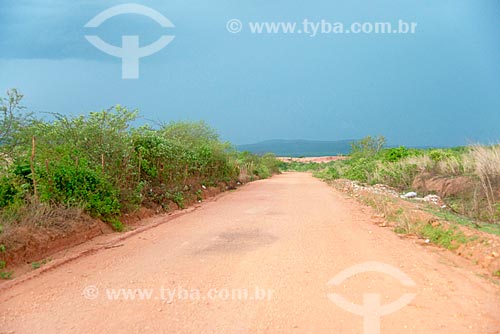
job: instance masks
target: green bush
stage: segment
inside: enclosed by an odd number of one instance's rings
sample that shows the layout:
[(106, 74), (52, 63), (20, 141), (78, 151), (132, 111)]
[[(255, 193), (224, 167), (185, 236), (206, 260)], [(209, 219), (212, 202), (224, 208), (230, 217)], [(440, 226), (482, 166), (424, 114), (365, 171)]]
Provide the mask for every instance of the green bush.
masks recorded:
[[(249, 170), (250, 179), (268, 177), (277, 172), (279, 163), (273, 155), (260, 156), (236, 152), (228, 143), (221, 141), (215, 131), (202, 122), (172, 122), (155, 129), (147, 125), (135, 128), (131, 126), (139, 113), (135, 110), (131, 111), (119, 105), (113, 108), (76, 117), (53, 114), (53, 121), (30, 118), (19, 114), (0, 121), (0, 139), (3, 134), (8, 140), (0, 141), (0, 151), (6, 164), (0, 168), (0, 217), (5, 220), (16, 221), (22, 220), (27, 208), (36, 208), (39, 203), (45, 208), (56, 207), (79, 207), (92, 216), (107, 222), (116, 230), (123, 230), (123, 225), (118, 219), (120, 214), (136, 209), (142, 204), (156, 204), (167, 208), (168, 201), (172, 200), (182, 208), (187, 198), (201, 185), (216, 186), (221, 182), (236, 183), (242, 170)], [(22, 96), (13, 90), (7, 99), (0, 99), (0, 109), (17, 110)], [(14, 103), (12, 108), (5, 104)]]
[(16, 196), (18, 192), (14, 185), (13, 186), (12, 180), (4, 176), (0, 180), (0, 208), (6, 207), (8, 205), (14, 202)]
[(428, 238), (432, 242), (445, 248), (452, 250), (456, 249), (462, 244), (466, 243), (468, 240), (466, 236), (460, 231), (456, 229), (450, 228), (446, 228), (439, 226), (435, 227), (427, 223), (421, 230), (420, 232), (422, 236)]
[(338, 170), (333, 166), (329, 166), (327, 167), (319, 170), (313, 173), (314, 176), (322, 179), (329, 180), (339, 179), (341, 176)]
[(395, 162), (407, 157), (410, 155), (410, 150), (403, 146), (396, 148), (392, 148), (384, 150), (383, 155), (384, 153), (384, 159), (387, 161), (391, 162)]
[(68, 206), (83, 206), (85, 210), (95, 217), (111, 217), (120, 214), (120, 204), (117, 192), (103, 174), (93, 170), (85, 160), (81, 160), (77, 163), (69, 160), (64, 160), (49, 165), (49, 172), (41, 180), (40, 199), (47, 202), (62, 203)]
[(344, 171), (342, 176), (349, 179), (367, 183), (372, 183), (373, 179), (373, 174), (375, 170), (376, 163), (373, 158), (368, 158), (362, 157), (358, 159), (346, 160), (345, 164), (347, 168)]
[(249, 175), (252, 179), (255, 177), (261, 178), (266, 178), (272, 175), (280, 172), (280, 161), (277, 160), (274, 154), (266, 154), (262, 156), (248, 152), (241, 152), (237, 153), (236, 162), (240, 171), (244, 170), (251, 175)]
[(442, 150), (440, 149), (433, 149), (435, 150), (431, 150), (428, 154), (429, 158), (434, 161), (437, 162), (444, 160), (444, 159), (452, 157), (453, 155), (451, 152)]
[(395, 163), (390, 163), (385, 162), (377, 164), (376, 170), (376, 177), (373, 182), (381, 184), (386, 184), (399, 189), (404, 190), (409, 190), (415, 178), (419, 171), (417, 164)]

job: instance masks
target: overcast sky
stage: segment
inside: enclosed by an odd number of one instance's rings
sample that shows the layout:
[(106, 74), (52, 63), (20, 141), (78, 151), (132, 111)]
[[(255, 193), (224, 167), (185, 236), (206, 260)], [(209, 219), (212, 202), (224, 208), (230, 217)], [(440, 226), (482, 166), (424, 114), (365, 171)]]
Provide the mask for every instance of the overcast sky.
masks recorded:
[[(369, 134), (383, 134), (394, 145), (460, 145), (478, 141), (489, 143), (500, 141), (500, 2), (496, 0), (343, 0), (315, 0), (311, 1), (259, 0), (247, 1), (221, 0), (135, 1), (161, 13), (174, 24), (175, 28), (163, 28), (156, 22), (144, 16), (128, 14), (111, 18), (97, 28), (84, 28), (85, 24), (103, 10), (127, 1), (0, 0), (0, 93), (14, 87), (26, 94), (25, 104), (33, 111), (76, 114), (103, 109), (116, 104), (138, 109), (145, 119), (162, 120), (204, 120), (218, 130), (223, 138), (238, 144), (276, 138), (330, 140), (359, 138)], [(399, 19), (418, 23), (416, 34), (323, 34), (312, 37), (305, 34), (251, 34), (247, 22), (266, 21), (301, 22), (305, 19), (310, 21), (351, 22), (391, 22), (396, 25)], [(141, 46), (152, 43), (165, 33), (176, 38), (158, 53), (140, 60), (140, 78), (135, 80), (122, 80), (121, 75), (121, 59), (102, 53), (83, 37), (90, 34), (98, 36), (110, 44), (121, 45), (121, 35), (139, 35)], [(241, 33), (228, 33), (225, 22), (236, 17), (244, 24)]]

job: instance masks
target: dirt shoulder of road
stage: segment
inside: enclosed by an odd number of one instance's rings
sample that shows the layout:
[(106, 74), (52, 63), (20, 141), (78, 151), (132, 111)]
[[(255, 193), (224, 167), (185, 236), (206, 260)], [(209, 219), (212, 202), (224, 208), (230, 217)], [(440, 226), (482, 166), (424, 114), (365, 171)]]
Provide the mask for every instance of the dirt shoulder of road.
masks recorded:
[(471, 264), (479, 269), (483, 275), (495, 281), (500, 284), (500, 236), (482, 231), (465, 225), (459, 217), (447, 211), (439, 200), (433, 201), (423, 201), (419, 199), (402, 199), (396, 190), (384, 185), (367, 186), (348, 180), (341, 179), (326, 182), (335, 188), (374, 210), (372, 217), (373, 223), (381, 228), (390, 228), (402, 238), (413, 239), (424, 247), (437, 246), (443, 250), (469, 260)]

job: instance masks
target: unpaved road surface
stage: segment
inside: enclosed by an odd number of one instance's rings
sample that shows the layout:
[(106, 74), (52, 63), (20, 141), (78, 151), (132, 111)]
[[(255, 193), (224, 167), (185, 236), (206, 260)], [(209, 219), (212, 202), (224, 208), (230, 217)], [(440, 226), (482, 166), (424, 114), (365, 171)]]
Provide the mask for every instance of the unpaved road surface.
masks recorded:
[[(336, 294), (358, 305), (378, 294), (381, 304), (389, 304), (409, 292), (417, 295), (407, 306), (381, 317), (380, 333), (500, 333), (500, 298), (498, 286), (474, 272), (466, 262), (432, 246), (425, 247), (412, 240), (402, 239), (391, 231), (374, 225), (369, 210), (307, 174), (286, 173), (267, 180), (255, 182), (203, 205), (195, 211), (122, 241), (120, 245), (78, 259), (0, 292), (0, 332), (11, 333), (363, 333), (363, 318), (338, 306), (328, 298), (328, 294)], [(390, 265), (408, 276), (416, 284), (410, 287), (388, 272), (361, 272), (337, 285), (327, 283), (343, 270), (368, 261)], [(119, 289), (132, 289), (128, 298), (112, 293), (128, 291)], [(368, 328), (374, 334), (378, 328)]]

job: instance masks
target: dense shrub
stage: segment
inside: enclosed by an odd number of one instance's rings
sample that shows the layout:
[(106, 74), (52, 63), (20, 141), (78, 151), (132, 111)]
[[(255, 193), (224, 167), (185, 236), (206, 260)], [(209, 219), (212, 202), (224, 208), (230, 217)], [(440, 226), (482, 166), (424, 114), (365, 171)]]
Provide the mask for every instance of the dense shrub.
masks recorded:
[(0, 208), (2, 208), (14, 202), (15, 197), (17, 194), (17, 190), (13, 184), (11, 179), (8, 178), (4, 176), (0, 180)]
[(217, 186), (222, 182), (237, 182), (243, 170), (250, 179), (268, 177), (278, 171), (278, 162), (273, 155), (260, 156), (236, 152), (229, 143), (222, 142), (214, 130), (202, 122), (175, 122), (163, 125), (156, 129), (146, 125), (135, 129), (131, 124), (136, 120), (138, 113), (119, 106), (99, 112), (92, 112), (86, 116), (71, 117), (57, 114), (52, 115), (52, 120), (48, 121), (28, 117), (15, 112), (23, 109), (18, 106), (23, 96), (11, 91), (9, 98), (0, 100), (0, 108), (10, 116), (0, 121), (0, 215), (6, 224), (6, 217), (14, 217), (19, 221), (16, 211), (25, 212), (24, 208), (36, 203), (57, 207), (79, 207), (91, 215), (108, 222), (117, 230), (124, 229), (119, 220), (121, 213), (135, 209), (145, 202), (156, 203), (166, 208), (169, 200), (184, 208), (186, 199), (192, 197), (202, 186)]
[(384, 160), (390, 162), (395, 162), (407, 157), (410, 155), (410, 151), (408, 148), (401, 146), (402, 147), (386, 149), (384, 152)]
[(91, 168), (86, 160), (80, 160), (77, 162), (66, 159), (49, 165), (48, 172), (41, 174), (40, 183), (40, 200), (48, 202), (61, 203), (67, 206), (81, 206), (90, 214), (95, 217), (107, 219), (118, 215), (120, 211), (120, 206), (117, 192), (106, 178), (106, 175), (99, 172)]

